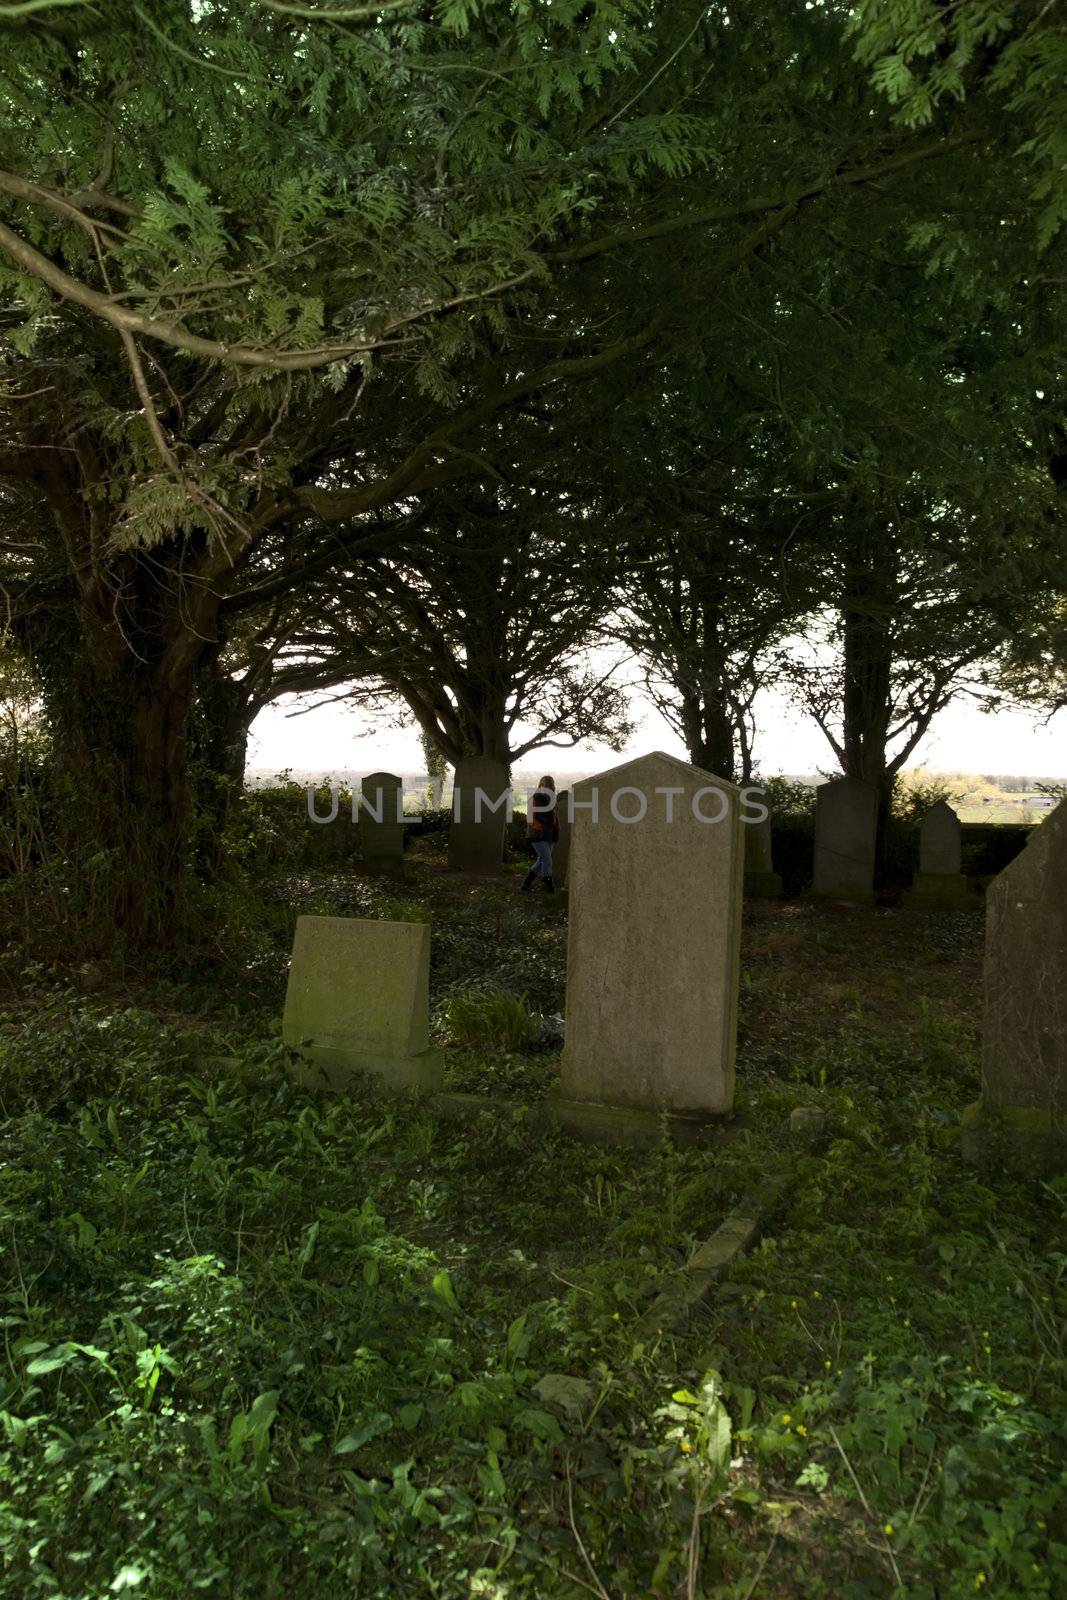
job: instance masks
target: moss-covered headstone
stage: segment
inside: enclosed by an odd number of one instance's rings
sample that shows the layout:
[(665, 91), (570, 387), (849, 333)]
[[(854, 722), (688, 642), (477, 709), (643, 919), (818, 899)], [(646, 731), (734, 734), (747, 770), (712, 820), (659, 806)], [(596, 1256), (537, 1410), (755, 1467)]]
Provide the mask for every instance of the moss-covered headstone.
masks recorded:
[(299, 1057), (298, 1075), (309, 1084), (341, 1089), (358, 1073), (376, 1074), (393, 1088), (438, 1088), (438, 1059), (429, 1047), (428, 1019), (429, 925), (306, 915), (298, 918), (288, 983), (283, 1024), (283, 1040)]

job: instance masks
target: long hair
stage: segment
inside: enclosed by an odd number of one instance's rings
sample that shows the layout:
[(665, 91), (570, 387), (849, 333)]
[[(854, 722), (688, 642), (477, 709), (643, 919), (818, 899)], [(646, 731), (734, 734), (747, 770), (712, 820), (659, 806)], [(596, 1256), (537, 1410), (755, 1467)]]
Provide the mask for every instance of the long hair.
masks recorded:
[(554, 778), (546, 775), (541, 778), (538, 787), (541, 789), (545, 789), (554, 793), (556, 787)]

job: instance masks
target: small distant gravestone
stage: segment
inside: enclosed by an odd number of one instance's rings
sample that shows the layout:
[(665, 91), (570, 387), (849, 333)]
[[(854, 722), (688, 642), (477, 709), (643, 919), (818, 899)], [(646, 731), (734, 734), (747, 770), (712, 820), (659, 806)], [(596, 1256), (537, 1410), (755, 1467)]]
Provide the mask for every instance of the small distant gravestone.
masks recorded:
[(733, 785), (658, 751), (574, 785), (569, 872), (570, 912), (561, 1110), (589, 1105), (655, 1116), (659, 1112), (704, 1118), (729, 1112), (733, 1104), (743, 857), (739, 791)]
[(958, 816), (951, 806), (942, 800), (927, 812), (920, 829), (920, 869), (913, 882), (908, 898), (914, 905), (932, 907), (968, 907), (978, 904), (977, 896), (971, 894), (967, 878), (961, 873), (961, 826)]
[(448, 862), (450, 867), (469, 872), (496, 872), (502, 865), (506, 826), (510, 819), (510, 776), (507, 768), (502, 762), (486, 757), (464, 757), (457, 763), (454, 774), (452, 812), (449, 829)]
[(428, 994), (430, 930), (427, 924), (312, 916), (297, 919), (283, 1021), (283, 1041), (300, 1056), (304, 1066), (299, 1076), (314, 1087), (343, 1088), (357, 1072), (375, 1074), (392, 1088), (436, 1089), (439, 1075), (437, 1055), (429, 1049)]
[(759, 821), (743, 821), (744, 857), (744, 893), (749, 896), (767, 898), (780, 898), (783, 889), (782, 878), (774, 871), (772, 856), (772, 823), (769, 811), (767, 816)]
[(571, 828), (569, 815), (570, 791), (565, 789), (557, 795), (557, 818), (559, 837), (553, 849), (553, 877), (557, 889), (562, 889), (567, 886), (567, 878), (570, 854)]
[(1067, 1167), (1067, 800), (1033, 830), (1023, 851), (990, 883), (986, 896), (987, 909), (982, 1050), (982, 1098), (964, 1117), (964, 1149), (973, 1158), (980, 1158), (990, 1134), (998, 1129), (1002, 1148), (1022, 1161), (1045, 1167)]
[(879, 797), (874, 787), (848, 776), (816, 787), (815, 844), (813, 892), (823, 898), (864, 903), (873, 902), (875, 859)]
[(369, 775), (362, 781), (359, 817), (363, 860), (365, 864), (386, 866), (402, 861), (404, 844), (404, 828), (402, 812), (402, 779), (392, 773), (380, 772)]

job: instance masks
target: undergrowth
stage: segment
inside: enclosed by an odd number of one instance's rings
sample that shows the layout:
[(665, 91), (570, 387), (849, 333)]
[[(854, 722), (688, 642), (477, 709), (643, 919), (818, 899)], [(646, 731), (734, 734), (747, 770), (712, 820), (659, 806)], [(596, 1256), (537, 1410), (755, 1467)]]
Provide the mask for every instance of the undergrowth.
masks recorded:
[[(959, 941), (874, 922), (905, 951), (919, 938), (928, 1000), (906, 953), (883, 967), (830, 919), (790, 922), (784, 911), (751, 923), (746, 956), (746, 1052), (739, 1063), (740, 1123), (711, 1148), (610, 1149), (551, 1133), (520, 1105), (445, 1121), (414, 1099), (350, 1098), (318, 1103), (287, 1082), (276, 1028), (253, 1038), (247, 1012), (189, 1034), (142, 1007), (59, 994), (0, 1023), (0, 1196), (4, 1354), (0, 1374), (0, 1552), (9, 1594), (90, 1600), (106, 1595), (280, 1597), (661, 1597), (958, 1600), (975, 1595), (1060, 1595), (1067, 1587), (1064, 1186), (962, 1164), (957, 1119), (976, 1089), (972, 1018), (945, 999), (959, 990)], [(676, 1284), (689, 1253), (762, 1178), (787, 1171), (794, 1182), (786, 1202), (688, 1326), (636, 1328), (659, 1291)], [(479, 1041), (448, 1050), (452, 1085), (531, 1104), (552, 1085), (558, 1055), (517, 1053), (509, 1026), (488, 1028)], [(487, 927), (476, 900), (445, 941), (437, 998), (455, 1022), (474, 993), (474, 1023), (529, 1014), (496, 978), (455, 954)], [(559, 929), (538, 919), (507, 942), (511, 903), (500, 908), (503, 965), (554, 968)], [(789, 1141), (787, 1116), (795, 1104), (822, 1106), (830, 1129), (823, 1151), (807, 1155)], [(559, 992), (546, 982), (532, 1006), (555, 1009)]]

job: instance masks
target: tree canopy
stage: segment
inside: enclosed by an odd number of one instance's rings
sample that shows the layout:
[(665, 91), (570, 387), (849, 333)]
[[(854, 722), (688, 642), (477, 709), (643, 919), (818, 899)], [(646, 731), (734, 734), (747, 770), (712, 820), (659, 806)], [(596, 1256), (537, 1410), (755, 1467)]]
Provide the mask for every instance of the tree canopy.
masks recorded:
[[(740, 18), (723, 4), (440, 0), (366, 7), (254, 0), (30, 2), (0, 7), (0, 573), (9, 628), (41, 683), (69, 779), (84, 796), (76, 848), (114, 873), (116, 923), (160, 929), (174, 919), (188, 848), (190, 731), (232, 641), (288, 637), (315, 586), (341, 584), (337, 615), (367, 615), (370, 572), (439, 573), (446, 497), (490, 494), (511, 505), (544, 479), (613, 523), (628, 508), (677, 500), (680, 456), (642, 443), (641, 428), (680, 429), (712, 463), (750, 434), (765, 441), (746, 514), (767, 521), (822, 506), (830, 542), (842, 495), (896, 488), (992, 521), (1001, 506), (1020, 538), (1041, 498), (1040, 431), (1029, 398), (1039, 387), (1062, 409), (1059, 243), (1035, 249), (1037, 197), (1016, 194), (1017, 156), (986, 93), (933, 96), (924, 130), (903, 124), (868, 70), (873, 44), (846, 7), (761, 0)], [(722, 501), (705, 506), (705, 529), (723, 527)]]

